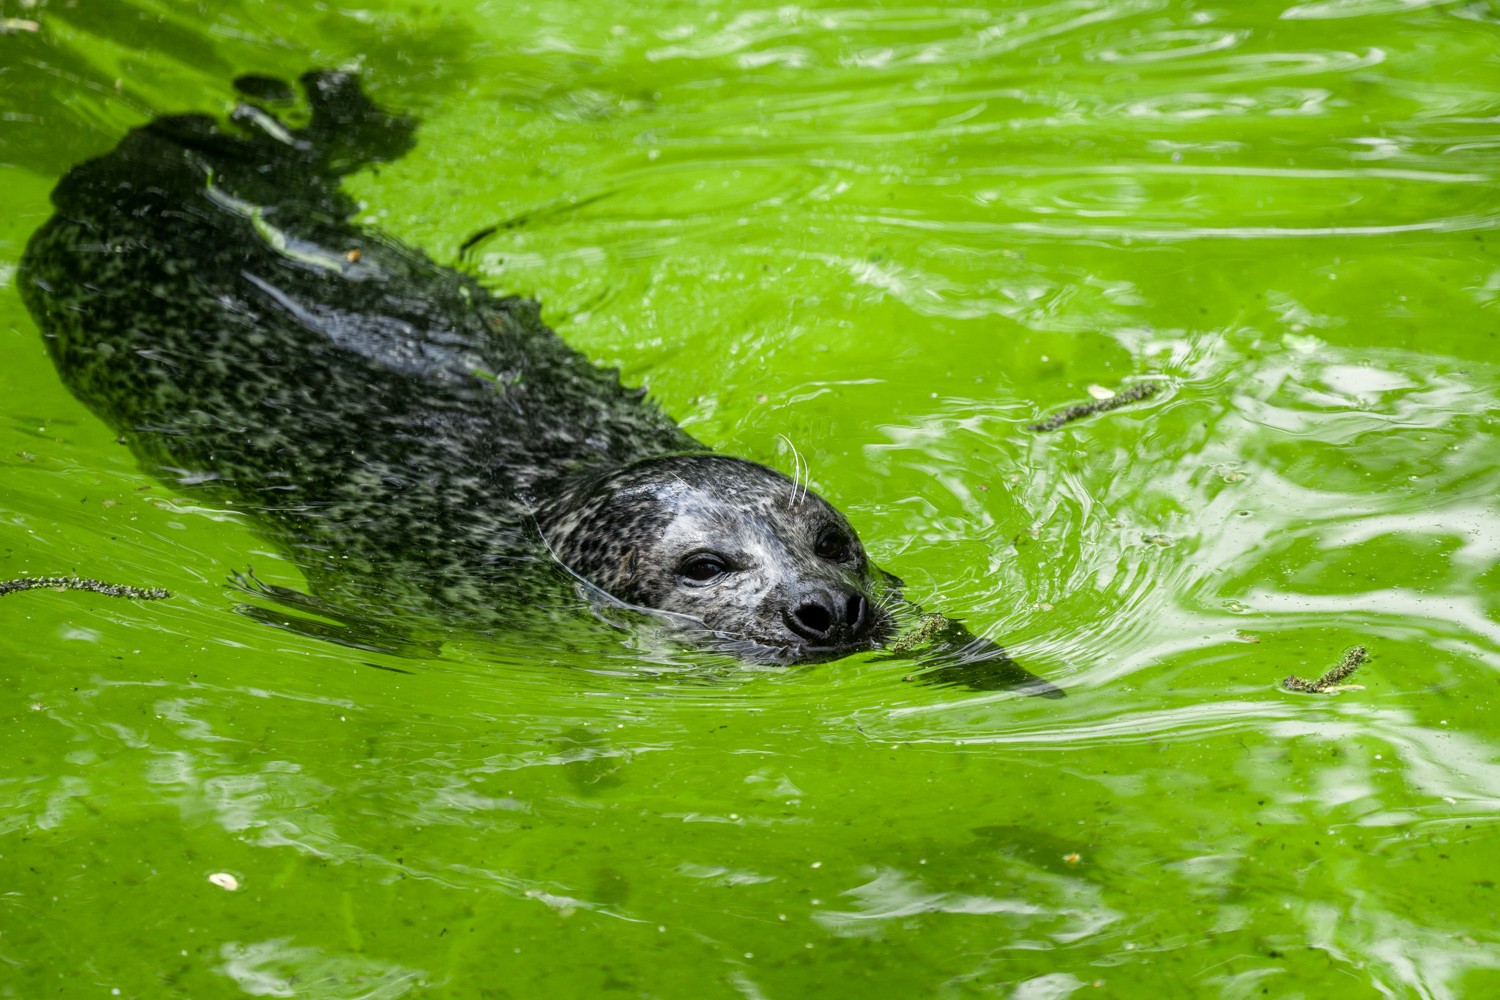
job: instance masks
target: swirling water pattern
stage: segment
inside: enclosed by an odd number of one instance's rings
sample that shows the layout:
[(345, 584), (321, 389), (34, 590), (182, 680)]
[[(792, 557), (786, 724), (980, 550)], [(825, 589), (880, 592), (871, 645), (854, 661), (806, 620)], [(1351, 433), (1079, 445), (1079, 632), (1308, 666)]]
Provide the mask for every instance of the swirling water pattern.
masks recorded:
[[(1320, 997), (1478, 998), (1500, 988), (1500, 750), (1490, 718), (1500, 661), (1498, 177), (1500, 9), (1487, 0), (1341, 0), (1213, 5), (1171, 0), (1073, 0), (966, 7), (455, 3), (433, 6), (34, 0), (2, 11), (0, 153), (4, 174), (0, 577), (73, 572), (174, 590), (161, 605), (39, 591), (6, 597), (0, 775), (0, 996), (577, 997)], [(724, 450), (807, 473), (923, 602), (964, 618), (1070, 692), (1056, 702), (903, 683), (911, 665), (869, 658), (785, 672), (703, 661), (640, 632), (603, 651), (581, 637), (452, 636), (429, 658), (354, 651), (237, 617), (223, 582), (252, 564), (264, 580), (301, 587), (298, 571), (200, 483), (160, 485), (58, 383), (14, 291), (15, 264), (58, 176), (154, 112), (228, 109), (235, 73), (297, 74), (317, 64), (359, 67), (380, 99), (423, 118), (420, 145), (406, 160), (350, 180), (374, 224), (506, 290), (534, 294), (567, 339), (650, 390), (697, 435)], [(1042, 436), (1023, 429), (1051, 409), (1149, 378), (1166, 389), (1150, 402)], [(1353, 692), (1297, 696), (1275, 686), (1289, 673), (1315, 677), (1355, 643), (1374, 651)]]

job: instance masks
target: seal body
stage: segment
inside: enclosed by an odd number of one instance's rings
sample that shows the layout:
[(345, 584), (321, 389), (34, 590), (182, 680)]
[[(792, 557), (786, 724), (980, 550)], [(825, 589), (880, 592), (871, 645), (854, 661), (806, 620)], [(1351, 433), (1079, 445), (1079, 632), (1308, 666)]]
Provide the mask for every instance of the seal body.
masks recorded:
[(617, 601), (664, 614), (688, 631), (744, 654), (785, 661), (823, 658), (878, 646), (891, 629), (885, 577), (872, 568), (846, 519), (822, 499), (768, 467), (710, 453), (643, 396), (569, 347), (542, 323), (534, 301), (492, 295), (474, 279), (350, 221), (357, 206), (338, 189), (341, 176), (410, 149), (414, 125), (373, 106), (348, 74), (320, 73), (303, 78), (313, 116), (306, 128), (290, 130), (262, 105), (242, 104), (227, 126), (203, 115), (162, 118), (131, 132), (112, 153), (74, 168), (53, 192), (57, 214), (32, 237), (18, 282), (67, 387), (120, 433), (148, 468), (250, 514), (296, 558), (318, 596), (375, 615), (398, 611), (480, 625), (567, 603), (568, 573)]

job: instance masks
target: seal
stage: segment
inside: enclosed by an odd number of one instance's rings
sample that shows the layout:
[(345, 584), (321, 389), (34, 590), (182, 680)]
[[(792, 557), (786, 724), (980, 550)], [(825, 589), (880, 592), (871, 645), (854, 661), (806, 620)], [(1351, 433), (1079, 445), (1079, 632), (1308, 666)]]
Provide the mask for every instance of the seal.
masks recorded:
[[(30, 239), (17, 281), (65, 385), (122, 436), (145, 467), (249, 515), (302, 569), (315, 596), (262, 587), (285, 603), (350, 620), (403, 618), (482, 626), (577, 613), (577, 594), (666, 620), (686, 639), (760, 662), (806, 663), (884, 647), (913, 608), (901, 597), (899, 580), (875, 568), (846, 518), (816, 493), (765, 465), (710, 452), (613, 371), (600, 370), (543, 324), (535, 301), (492, 294), (472, 278), (353, 220), (359, 208), (339, 187), (344, 175), (403, 155), (414, 144), (414, 120), (375, 107), (349, 73), (315, 72), (301, 78), (311, 119), (294, 129), (274, 113), (295, 98), (290, 86), (258, 76), (235, 81), (245, 98), (224, 124), (203, 114), (163, 117), (130, 132), (111, 153), (73, 168), (52, 193), (56, 214)], [(987, 686), (1046, 685), (1013, 665), (998, 648), (957, 629), (941, 649), (950, 669), (990, 663)]]

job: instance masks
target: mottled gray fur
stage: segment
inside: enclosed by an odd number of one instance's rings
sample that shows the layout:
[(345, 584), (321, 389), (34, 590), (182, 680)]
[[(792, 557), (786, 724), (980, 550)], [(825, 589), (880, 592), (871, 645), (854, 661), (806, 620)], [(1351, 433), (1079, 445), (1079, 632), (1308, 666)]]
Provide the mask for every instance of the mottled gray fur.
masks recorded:
[[(356, 207), (338, 188), (341, 175), (409, 149), (413, 124), (374, 108), (347, 74), (320, 73), (304, 79), (313, 115), (305, 129), (289, 131), (261, 107), (243, 104), (230, 129), (202, 116), (163, 118), (130, 133), (114, 152), (72, 170), (53, 193), (58, 213), (34, 235), (23, 263), (20, 287), (68, 387), (122, 433), (147, 465), (256, 515), (295, 556), (321, 595), (370, 615), (396, 610), (480, 623), (570, 604), (546, 553), (547, 543), (571, 571), (626, 602), (694, 617), (730, 642), (752, 641), (788, 658), (867, 647), (881, 634), (873, 610), (857, 629), (829, 627), (825, 643), (789, 631), (770, 601), (797, 599), (799, 573), (823, 586), (863, 587), (871, 580), (860, 549), (857, 570), (812, 556), (817, 530), (795, 532), (800, 517), (854, 533), (832, 507), (767, 468), (709, 453), (643, 396), (571, 349), (541, 322), (534, 301), (493, 296), (473, 279), (350, 221)], [(676, 589), (669, 585), (690, 523), (703, 535), (697, 548), (758, 557), (716, 583)], [(635, 554), (628, 579), (603, 555), (624, 545)], [(774, 509), (760, 532), (752, 522)]]
[[(895, 579), (872, 569), (854, 531), (834, 507), (772, 469), (709, 452), (613, 372), (596, 368), (542, 324), (535, 301), (493, 295), (473, 279), (352, 221), (357, 206), (339, 189), (342, 176), (410, 149), (414, 122), (376, 109), (347, 73), (314, 73), (302, 79), (312, 114), (305, 128), (290, 130), (270, 110), (290, 89), (259, 78), (241, 82), (261, 103), (242, 103), (227, 127), (206, 116), (164, 117), (129, 133), (112, 153), (72, 169), (53, 192), (57, 213), (30, 240), (17, 282), (67, 386), (119, 432), (147, 467), (249, 514), (298, 561), (323, 606), (279, 588), (260, 588), (287, 604), (367, 617), (376, 633), (392, 614), (479, 628), (578, 613), (576, 577), (599, 595), (670, 618), (688, 636), (758, 659), (788, 662), (822, 659), (880, 646), (892, 633)], [(1007, 662), (1000, 650), (957, 629), (945, 647), (952, 665)]]
[[(624, 602), (673, 614), (744, 656), (786, 661), (831, 657), (877, 644), (891, 635), (891, 616), (875, 595), (893, 596), (889, 577), (872, 568), (858, 538), (841, 513), (816, 494), (775, 471), (749, 461), (717, 455), (691, 454), (650, 458), (604, 474), (544, 505), (537, 517), (554, 555), (589, 581)], [(726, 572), (700, 582), (684, 571), (696, 556), (716, 559)]]

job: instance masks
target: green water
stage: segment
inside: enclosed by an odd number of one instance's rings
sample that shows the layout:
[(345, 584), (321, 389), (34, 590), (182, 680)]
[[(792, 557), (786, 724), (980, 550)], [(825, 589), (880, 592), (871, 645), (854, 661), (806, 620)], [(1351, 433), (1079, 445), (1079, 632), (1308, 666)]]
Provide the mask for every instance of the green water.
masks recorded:
[[(1482, 998), (1500, 995), (1500, 743), (1490, 716), (1500, 689), (1500, 339), (1500, 5), (1492, 2), (1084, 0), (977, 7), (518, 2), (423, 4), (3, 0), (0, 90), (0, 578), (69, 572), (174, 591), (162, 604), (42, 590), (0, 598), (0, 997), (595, 998)], [(643, 642), (604, 657), (500, 639), (452, 640), (430, 661), (360, 653), (236, 616), (227, 578), (251, 565), (267, 581), (304, 586), (294, 566), (205, 492), (162, 486), (59, 383), (15, 291), (15, 264), (58, 176), (158, 111), (227, 111), (233, 75), (358, 66), (378, 99), (421, 116), (420, 144), (405, 160), (351, 179), (370, 222), (450, 263), (476, 231), (510, 221), (468, 258), (493, 288), (537, 296), (560, 334), (651, 392), (702, 441), (791, 471), (798, 459), (919, 601), (965, 620), (1070, 692), (1065, 702), (903, 684), (909, 666), (859, 658), (793, 671), (710, 671)], [(1169, 388), (1157, 401), (1046, 436), (1022, 429), (1038, 415), (1149, 375)], [(1279, 690), (1285, 675), (1317, 676), (1354, 643), (1373, 649), (1358, 690), (1318, 697)]]

